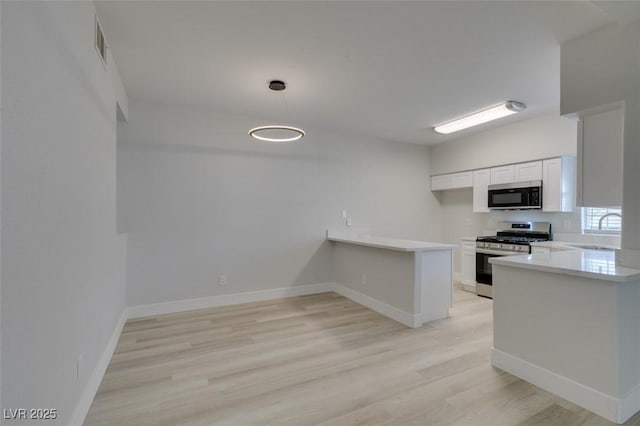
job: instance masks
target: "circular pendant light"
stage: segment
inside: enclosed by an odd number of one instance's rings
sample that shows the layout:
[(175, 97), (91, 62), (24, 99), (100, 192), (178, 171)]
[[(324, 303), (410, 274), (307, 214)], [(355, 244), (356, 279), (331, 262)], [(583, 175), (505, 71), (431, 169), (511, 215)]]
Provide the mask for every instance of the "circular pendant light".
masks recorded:
[(305, 136), (305, 132), (301, 129), (292, 126), (276, 125), (271, 125), (267, 126), (261, 126), (254, 128), (249, 131), (249, 135), (255, 139), (270, 142), (291, 142), (299, 140)]
[[(248, 134), (254, 139), (262, 141), (279, 143), (282, 142), (291, 142), (299, 140), (305, 136), (305, 132), (302, 129), (295, 127), (283, 125), (267, 125), (265, 126), (260, 126), (249, 130)], [(281, 80), (273, 80), (269, 82), (268, 88), (274, 91), (283, 91), (287, 88), (285, 82)]]

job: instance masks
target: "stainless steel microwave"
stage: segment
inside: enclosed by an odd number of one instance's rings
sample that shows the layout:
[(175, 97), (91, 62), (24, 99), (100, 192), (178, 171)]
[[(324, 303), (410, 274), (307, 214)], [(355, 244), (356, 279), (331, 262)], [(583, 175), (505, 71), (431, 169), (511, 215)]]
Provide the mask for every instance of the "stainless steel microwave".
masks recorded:
[(488, 209), (542, 209), (542, 181), (538, 180), (536, 181), (528, 181), (505, 184), (501, 184), (489, 185), (488, 190)]

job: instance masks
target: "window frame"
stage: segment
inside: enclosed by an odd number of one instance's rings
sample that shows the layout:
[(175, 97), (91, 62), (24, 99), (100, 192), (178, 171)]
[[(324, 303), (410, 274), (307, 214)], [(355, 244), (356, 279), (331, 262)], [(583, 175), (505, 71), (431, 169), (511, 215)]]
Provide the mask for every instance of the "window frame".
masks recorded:
[(598, 218), (607, 213), (615, 213), (622, 214), (621, 207), (581, 207), (581, 224), (582, 234), (595, 235), (607, 235), (620, 236), (622, 231), (622, 222), (620, 218), (620, 229), (598, 229), (596, 224), (593, 219), (594, 213), (590, 213), (592, 217), (590, 222), (588, 218), (589, 211), (594, 210), (604, 210), (604, 212), (600, 212), (597, 216)]

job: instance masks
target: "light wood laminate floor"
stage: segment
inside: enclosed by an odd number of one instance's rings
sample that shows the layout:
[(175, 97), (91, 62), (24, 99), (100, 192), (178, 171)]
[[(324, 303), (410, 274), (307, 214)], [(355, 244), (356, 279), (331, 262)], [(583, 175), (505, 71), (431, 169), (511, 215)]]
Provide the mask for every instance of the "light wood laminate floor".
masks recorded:
[[(329, 293), (174, 314), (127, 322), (103, 381), (86, 420), (85, 425), (409, 425), (595, 425), (611, 425), (608, 421), (491, 366), (492, 322), (492, 301), (456, 289), (451, 317), (416, 329), (410, 329), (334, 293)], [(627, 424), (640, 425), (640, 416), (635, 416)]]

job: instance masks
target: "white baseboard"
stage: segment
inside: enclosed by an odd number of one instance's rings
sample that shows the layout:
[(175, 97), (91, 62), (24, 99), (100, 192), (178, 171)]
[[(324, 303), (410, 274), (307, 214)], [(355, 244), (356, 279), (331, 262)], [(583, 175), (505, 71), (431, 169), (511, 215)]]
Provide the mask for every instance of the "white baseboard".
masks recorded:
[(334, 282), (333, 286), (333, 290), (339, 294), (351, 300), (379, 313), (405, 325), (412, 328), (420, 327), (422, 324), (422, 316), (418, 314), (412, 314), (401, 310), (392, 306), (340, 284)]
[(83, 390), (79, 400), (73, 412), (69, 425), (74, 426), (81, 426), (83, 423), (101, 383), (107, 368), (110, 362), (125, 323), (127, 319), (127, 310), (125, 309), (122, 313), (114, 329), (100, 358)]
[(476, 293), (476, 287), (475, 283), (464, 282), (464, 281), (462, 282), (463, 290), (464, 290), (468, 292), (475, 293)]
[(128, 318), (133, 319), (165, 314), (183, 312), (193, 310), (254, 302), (274, 299), (314, 294), (334, 291), (333, 283), (318, 283), (320, 284), (304, 285), (273, 289), (241, 293), (205, 297), (168, 302), (131, 306), (128, 309)]
[(168, 302), (132, 306), (128, 307), (128, 319), (135, 319), (165, 314), (184, 312), (194, 310), (283, 298), (322, 293), (334, 291), (360, 304), (412, 328), (422, 326), (422, 319), (420, 315), (414, 315), (396, 308), (378, 300), (337, 283), (328, 282), (323, 283), (249, 292), (190, 299)]
[(493, 348), (492, 353), (492, 365), (522, 379), (595, 413), (611, 421), (621, 424), (637, 411), (640, 400), (640, 389), (635, 391), (628, 397), (623, 400), (608, 395), (550, 371), (504, 352)]

